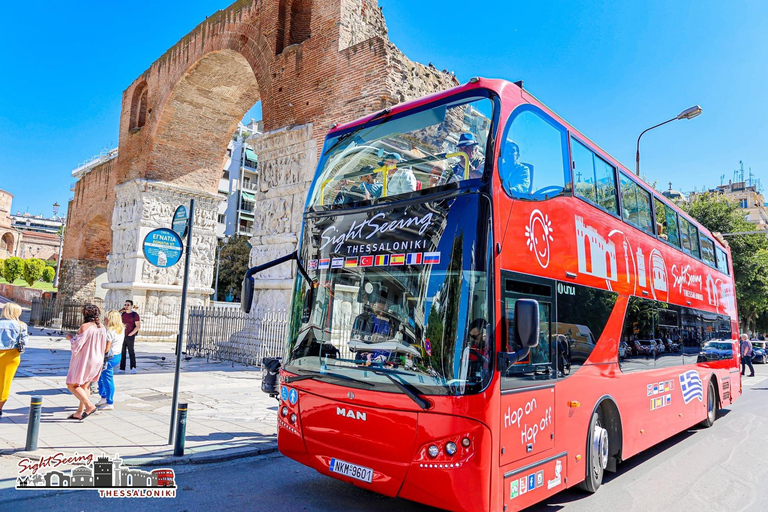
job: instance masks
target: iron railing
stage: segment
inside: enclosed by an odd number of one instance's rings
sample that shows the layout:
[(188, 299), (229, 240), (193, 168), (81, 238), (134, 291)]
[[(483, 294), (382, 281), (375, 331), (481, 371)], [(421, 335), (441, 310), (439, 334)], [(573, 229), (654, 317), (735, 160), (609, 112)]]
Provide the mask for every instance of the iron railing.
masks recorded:
[(264, 357), (282, 357), (287, 336), (288, 320), (287, 312), (280, 310), (263, 311), (259, 314), (246, 314), (235, 308), (215, 307), (193, 307), (189, 314), (186, 353), (190, 355), (210, 359), (243, 363), (249, 365), (260, 366)]

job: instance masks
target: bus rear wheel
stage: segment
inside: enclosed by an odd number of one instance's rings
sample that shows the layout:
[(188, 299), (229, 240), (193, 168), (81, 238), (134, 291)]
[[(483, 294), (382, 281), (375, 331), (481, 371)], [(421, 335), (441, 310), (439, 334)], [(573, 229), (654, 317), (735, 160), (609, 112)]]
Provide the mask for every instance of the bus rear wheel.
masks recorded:
[(593, 414), (590, 424), (588, 437), (586, 479), (578, 486), (583, 490), (589, 493), (595, 493), (602, 483), (604, 473), (608, 464), (609, 452), (609, 437), (607, 429), (603, 428), (604, 420), (600, 408)]
[(711, 427), (715, 423), (718, 406), (717, 404), (718, 400), (717, 392), (714, 380), (712, 378), (709, 382), (707, 397), (707, 418), (701, 423), (702, 427), (707, 428)]

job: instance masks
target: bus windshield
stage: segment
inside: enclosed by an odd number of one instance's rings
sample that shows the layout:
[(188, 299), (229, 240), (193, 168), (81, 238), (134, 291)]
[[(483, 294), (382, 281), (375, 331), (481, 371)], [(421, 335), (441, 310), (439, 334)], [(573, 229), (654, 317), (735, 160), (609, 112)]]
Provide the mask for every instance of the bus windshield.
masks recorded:
[(491, 129), (493, 104), (488, 97), (467, 97), (460, 99), (453, 99), (427, 109), (393, 116), (377, 123), (365, 125), (327, 140), (308, 207), (338, 206), (400, 195), (482, 177), (484, 172), (488, 137)]
[(448, 194), (449, 197), (413, 205), (369, 211), (352, 211), (345, 215), (324, 214), (306, 217), (301, 259), (315, 287), (299, 276), (294, 293), (291, 335), (285, 367), (290, 372), (335, 383), (400, 392), (402, 388), (391, 381), (392, 376), (418, 394), (453, 395), (479, 392), (489, 382), (493, 356), (492, 338), (488, 328), (487, 247), (489, 238), (490, 210), (487, 198), (478, 194)]

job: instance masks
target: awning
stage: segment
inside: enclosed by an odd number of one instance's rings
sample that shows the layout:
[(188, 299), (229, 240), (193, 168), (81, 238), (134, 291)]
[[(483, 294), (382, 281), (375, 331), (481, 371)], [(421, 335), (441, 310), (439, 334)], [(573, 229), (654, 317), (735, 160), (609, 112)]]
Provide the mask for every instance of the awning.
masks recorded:
[(243, 200), (254, 202), (256, 201), (255, 196), (254, 194), (245, 191), (241, 191), (241, 196)]
[(246, 159), (253, 162), (257, 162), (258, 158), (254, 151), (251, 149), (246, 147), (245, 150)]

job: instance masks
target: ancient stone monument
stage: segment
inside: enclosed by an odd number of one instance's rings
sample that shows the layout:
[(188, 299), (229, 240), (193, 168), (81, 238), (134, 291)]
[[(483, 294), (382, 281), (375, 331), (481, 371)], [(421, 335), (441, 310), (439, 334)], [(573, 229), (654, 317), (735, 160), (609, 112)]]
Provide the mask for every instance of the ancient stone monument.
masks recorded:
[[(151, 266), (142, 258), (141, 243), (151, 229), (169, 226), (175, 207), (196, 199), (189, 305), (206, 305), (213, 290), (216, 194), (225, 148), (238, 122), (257, 101), (261, 100), (265, 132), (255, 144), (260, 170), (250, 264), (262, 263), (296, 249), (304, 204), (324, 135), (333, 123), (345, 122), (403, 101), (457, 85), (452, 75), (408, 60), (388, 39), (384, 17), (375, 0), (240, 0), (206, 19), (156, 61), (123, 92), (118, 158), (94, 167), (77, 182), (74, 198), (69, 207), (68, 230), (65, 240), (62, 293), (85, 299), (93, 291), (95, 277), (107, 266), (107, 303), (132, 298), (143, 313), (180, 301), (182, 264), (163, 270)], [(255, 308), (287, 305), (294, 270), (287, 264), (258, 276)]]

